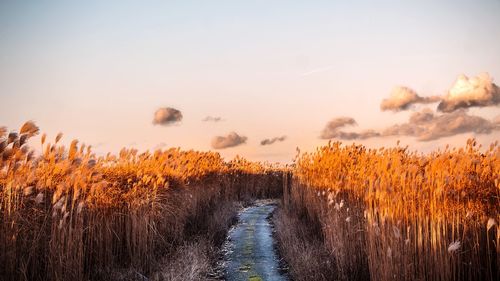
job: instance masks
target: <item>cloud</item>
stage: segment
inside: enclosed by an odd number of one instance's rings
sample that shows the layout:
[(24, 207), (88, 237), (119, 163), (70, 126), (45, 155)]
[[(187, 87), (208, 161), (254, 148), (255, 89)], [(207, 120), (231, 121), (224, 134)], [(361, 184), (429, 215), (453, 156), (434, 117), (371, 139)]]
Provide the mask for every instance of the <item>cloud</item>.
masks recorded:
[(335, 138), (338, 137), (338, 129), (347, 125), (357, 125), (356, 121), (352, 118), (348, 117), (340, 117), (334, 119), (327, 123), (320, 136), (320, 138), (325, 139)]
[(414, 124), (424, 124), (430, 122), (432, 122), (435, 116), (433, 111), (427, 108), (419, 112), (416, 112), (411, 115), (409, 119), (409, 123)]
[(153, 124), (156, 125), (170, 125), (181, 121), (183, 117), (182, 113), (178, 110), (173, 108), (167, 107), (163, 107), (165, 108), (159, 108), (154, 114)]
[(338, 132), (338, 138), (346, 140), (362, 139), (366, 139), (380, 136), (380, 133), (374, 130), (364, 130), (366, 131), (358, 132), (341, 132), (343, 131)]
[(217, 136), (213, 138), (211, 144), (213, 149), (222, 149), (232, 147), (234, 147), (245, 143), (247, 139), (247, 137), (238, 135), (238, 134), (234, 132), (230, 132), (227, 136)]
[(203, 119), (201, 120), (204, 122), (219, 122), (224, 120), (220, 117), (216, 117), (208, 116)]
[(381, 136), (380, 135), (380, 133), (379, 133), (374, 130), (365, 130), (367, 131), (357, 132), (352, 132), (336, 131), (335, 133), (328, 136), (322, 135), (321, 138), (325, 139), (329, 139), (336, 138), (346, 140), (364, 139)]
[(449, 113), (439, 114), (434, 114), (430, 109), (426, 109), (421, 112), (416, 112), (410, 116), (409, 122), (392, 126), (384, 130), (382, 134), (384, 136), (411, 136), (415, 137), (420, 141), (429, 141), (464, 133), (489, 134), (494, 131), (500, 129), (500, 125), (478, 116), (468, 115), (465, 109), (460, 109)]
[(439, 111), (448, 113), (462, 108), (477, 107), (482, 107), (500, 105), (500, 89), (493, 81), (489, 74), (484, 73), (474, 77), (470, 78), (464, 75), (460, 75), (452, 86), (448, 91), (446, 95), (442, 96), (421, 97), (413, 90), (409, 88), (399, 86), (393, 89), (389, 98), (383, 100), (380, 106), (382, 111), (398, 111), (407, 110), (412, 104), (425, 104), (439, 102), (437, 109)]
[(422, 97), (418, 95), (415, 91), (407, 87), (398, 86), (393, 89), (389, 98), (383, 100), (380, 106), (381, 110), (384, 111), (390, 110), (393, 111), (399, 111), (408, 109), (411, 105), (419, 103), (421, 104), (425, 104), (437, 102), (441, 100), (441, 98), (436, 96), (426, 97)]
[(346, 126), (350, 126), (357, 125), (356, 121), (352, 118), (348, 117), (341, 117), (334, 119), (327, 123), (320, 136), (320, 138), (325, 139), (330, 139), (335, 138), (347, 140), (358, 139), (365, 139), (373, 137), (380, 136), (380, 134), (373, 130), (368, 130), (360, 132), (348, 132), (340, 131), (339, 129)]
[(281, 142), (285, 140), (286, 140), (287, 137), (286, 136), (282, 136), (280, 137), (275, 137), (271, 139), (267, 139), (267, 138), (261, 141), (260, 143), (262, 146), (274, 144), (276, 142)]
[(347, 126), (357, 125), (354, 119), (347, 117), (336, 118), (328, 123), (323, 130), (320, 137), (324, 139), (336, 138), (345, 140), (364, 139), (375, 137), (394, 136), (413, 136), (419, 141), (429, 141), (464, 133), (487, 134), (500, 129), (500, 115), (491, 121), (480, 117), (467, 114), (467, 108), (472, 107), (500, 106), (500, 88), (492, 82), (492, 78), (487, 74), (481, 74), (471, 79), (464, 75), (459, 76), (446, 95), (442, 97), (437, 96), (421, 97), (412, 89), (405, 87), (397, 87), (393, 89), (389, 98), (383, 100), (380, 106), (381, 110), (401, 111), (407, 109), (414, 104), (425, 104), (439, 102), (437, 109), (440, 113), (436, 113), (429, 109), (413, 113), (407, 123), (397, 124), (387, 128), (382, 131), (368, 130), (361, 132), (346, 132), (339, 129)]
[(469, 78), (464, 75), (460, 75), (439, 104), (438, 106), (438, 110), (444, 112), (451, 112), (461, 108), (494, 106), (500, 104), (500, 88), (492, 82), (492, 78), (486, 72), (475, 77)]
[(356, 124), (354, 119), (345, 117), (332, 120), (323, 131), (321, 138), (326, 139), (335, 138), (345, 140), (367, 139), (374, 137), (397, 136), (409, 136), (414, 137), (419, 141), (429, 141), (464, 133), (489, 134), (496, 130), (500, 130), (500, 120), (495, 119), (491, 121), (478, 116), (468, 115), (465, 109), (461, 109), (448, 113), (436, 114), (429, 109), (424, 109), (423, 111), (413, 113), (410, 117), (408, 122), (391, 126), (380, 132), (373, 130), (368, 130), (361, 132), (345, 132), (338, 129), (344, 126)]
[(465, 109), (461, 109), (448, 113), (437, 115), (428, 110), (421, 112), (414, 113), (410, 118), (409, 122), (401, 125), (396, 125), (384, 130), (383, 135), (387, 136), (396, 135), (401, 135), (414, 136), (420, 141), (429, 141), (464, 133), (489, 134), (495, 130), (499, 130), (500, 126), (488, 120), (478, 116), (468, 115)]

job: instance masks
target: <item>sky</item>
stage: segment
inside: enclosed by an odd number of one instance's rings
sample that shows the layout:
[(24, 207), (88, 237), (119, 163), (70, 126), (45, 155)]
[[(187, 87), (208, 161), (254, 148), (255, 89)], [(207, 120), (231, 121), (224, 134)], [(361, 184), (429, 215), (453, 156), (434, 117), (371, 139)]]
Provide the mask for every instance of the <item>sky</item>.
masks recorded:
[[(299, 148), (303, 151), (312, 151), (318, 146), (343, 137), (337, 131), (359, 132), (370, 129), (380, 132), (393, 125), (407, 122), (412, 115), (424, 110), (436, 111), (437, 104), (414, 104), (399, 111), (381, 110), (381, 102), (389, 97), (396, 86), (408, 87), (420, 97), (436, 96), (445, 97), (461, 74), (472, 78), (487, 72), (495, 84), (500, 82), (500, 0), (338, 1), (175, 1), (2, 1), (0, 5), (0, 125), (16, 130), (27, 120), (33, 120), (50, 139), (61, 131), (67, 144), (73, 139), (92, 145), (97, 153), (116, 152), (123, 147), (134, 147), (140, 150), (171, 147), (219, 151), (227, 160), (238, 154), (252, 160), (290, 162)], [(346, 143), (361, 143), (369, 147), (392, 146), (399, 140), (412, 149), (425, 152), (447, 145), (462, 146), (468, 137), (476, 137), (481, 144), (487, 145), (500, 138), (500, 130), (488, 128), (479, 133), (475, 130), (455, 131), (438, 139), (424, 140), (420, 133), (352, 139), (342, 139)], [(477, 116), (485, 120), (493, 120), (500, 112), (497, 101), (456, 111), (454, 117)], [(183, 118), (155, 123), (157, 109), (177, 109)], [(329, 122), (340, 117), (351, 117), (357, 125), (332, 128), (331, 134), (324, 134)], [(271, 145), (261, 145), (261, 140), (279, 138)], [(419, 127), (419, 130), (437, 129), (433, 123)], [(222, 118), (219, 122), (203, 121), (207, 116)], [(234, 140), (236, 146), (224, 148), (225, 144)], [(440, 126), (449, 122), (443, 117)], [(476, 118), (468, 126), (475, 127)], [(492, 125), (479, 120), (482, 125)]]

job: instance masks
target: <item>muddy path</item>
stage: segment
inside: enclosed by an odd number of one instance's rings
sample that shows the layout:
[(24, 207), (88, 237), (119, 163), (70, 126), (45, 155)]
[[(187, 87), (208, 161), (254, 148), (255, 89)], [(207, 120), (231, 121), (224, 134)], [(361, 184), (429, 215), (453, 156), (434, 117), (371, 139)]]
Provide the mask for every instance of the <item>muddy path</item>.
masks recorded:
[(262, 200), (249, 207), (242, 210), (239, 214), (239, 221), (229, 232), (227, 241), (224, 245), (224, 270), (225, 280), (230, 281), (252, 280), (253, 281), (263, 280), (270, 281), (284, 281), (289, 279), (279, 272), (279, 260), (274, 247), (274, 242), (272, 234), (272, 227), (268, 219), (269, 215), (273, 212), (277, 205), (275, 201)]

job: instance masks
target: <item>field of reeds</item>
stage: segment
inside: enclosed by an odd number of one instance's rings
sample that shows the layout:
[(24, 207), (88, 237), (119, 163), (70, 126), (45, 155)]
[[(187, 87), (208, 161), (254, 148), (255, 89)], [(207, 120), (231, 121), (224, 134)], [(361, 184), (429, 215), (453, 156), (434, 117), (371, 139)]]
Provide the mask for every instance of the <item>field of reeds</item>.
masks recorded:
[(199, 270), (207, 270), (206, 258), (203, 265), (196, 265), (196, 260), (206, 254), (203, 249), (209, 249), (222, 243), (234, 216), (233, 202), (249, 200), (253, 198), (281, 197), (282, 187), (282, 178), (280, 170), (269, 165), (254, 163), (238, 158), (225, 163), (218, 153), (190, 151), (171, 149), (140, 153), (133, 149), (122, 149), (118, 155), (95, 156), (90, 147), (73, 140), (68, 148), (60, 144), (62, 133), (50, 139), (44, 134), (40, 136), (42, 153), (35, 153), (27, 142), (40, 132), (34, 122), (27, 122), (17, 131), (8, 131), (0, 126), (0, 280), (109, 280), (113, 279), (132, 280), (196, 280), (203, 279)]
[[(410, 152), (407, 147), (368, 149), (359, 145), (344, 146), (339, 142), (330, 143), (312, 153), (305, 153), (298, 156), (293, 176), (289, 178), (284, 191), (284, 212), (275, 219), (277, 225), (296, 220), (302, 221), (308, 230), (307, 235), (312, 242), (305, 246), (303, 252), (326, 249), (335, 269), (334, 275), (325, 269), (323, 274), (316, 272), (317, 280), (500, 280), (500, 234), (498, 227), (500, 212), (500, 148), (496, 142), (486, 149), (479, 147), (471, 138), (465, 147), (439, 150), (429, 154)], [(292, 236), (286, 228), (278, 227), (277, 233), (280, 250), (290, 265), (295, 280), (309, 280), (305, 263), (294, 265), (297, 261), (292, 255), (298, 244), (289, 241)], [(296, 229), (295, 233), (306, 233), (305, 229)]]
[(37, 125), (28, 121), (16, 132), (0, 128), (0, 280), (156, 280), (202, 280), (208, 277), (216, 247), (223, 242), (236, 213), (235, 202), (248, 202), (256, 198), (282, 198), (282, 207), (274, 217), (279, 252), (287, 262), (293, 280), (414, 280), (498, 280), (500, 276), (500, 233), (497, 228), (500, 218), (500, 148), (497, 143), (483, 149), (470, 139), (464, 148), (448, 148), (427, 154), (412, 152), (406, 147), (368, 149), (360, 145), (345, 145), (335, 142), (319, 148), (315, 152), (299, 154), (292, 168), (251, 162), (239, 157), (227, 163), (215, 152), (182, 151), (176, 148), (141, 153), (133, 149), (122, 149), (118, 155), (96, 156), (90, 148), (73, 140), (68, 148), (61, 144), (62, 133), (49, 140), (44, 133), (40, 138), (41, 153), (34, 153), (32, 137), (40, 134)]

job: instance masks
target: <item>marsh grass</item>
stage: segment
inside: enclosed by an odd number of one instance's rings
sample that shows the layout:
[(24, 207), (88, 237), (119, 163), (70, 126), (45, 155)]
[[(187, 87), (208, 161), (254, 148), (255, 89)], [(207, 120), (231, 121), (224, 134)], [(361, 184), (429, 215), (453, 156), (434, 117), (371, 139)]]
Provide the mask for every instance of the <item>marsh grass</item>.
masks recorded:
[(90, 147), (73, 140), (68, 148), (59, 144), (63, 134), (57, 134), (52, 145), (46, 135), (41, 136), (42, 153), (38, 157), (27, 145), (29, 139), (38, 134), (39, 130), (33, 122), (26, 122), (18, 132), (8, 132), (4, 129), (0, 130), (0, 280), (108, 280), (111, 273), (117, 270), (128, 270), (138, 276), (149, 276), (157, 271), (158, 261), (166, 262), (171, 254), (197, 237), (204, 237), (206, 242), (215, 245), (223, 239), (227, 226), (228, 207), (222, 208), (230, 202), (244, 198), (281, 196), (281, 171), (271, 166), (265, 166), (238, 158), (228, 163), (224, 162), (218, 153), (189, 151), (172, 149), (141, 153), (133, 149), (122, 149), (118, 155), (95, 156)]
[(288, 183), (284, 193), (285, 206), (298, 217), (305, 217), (311, 227), (321, 229), (317, 233), (322, 237), (325, 246), (334, 258), (339, 280), (498, 280), (500, 264), (499, 235), (497, 224), (500, 207), (500, 149), (496, 143), (485, 150), (477, 146), (474, 140), (469, 140), (465, 148), (439, 150), (426, 155), (409, 152), (404, 147), (368, 149), (358, 145), (343, 146), (339, 143), (330, 143), (313, 153), (301, 154), (296, 163), (293, 181)]
[(338, 276), (334, 258), (330, 254), (324, 243), (314, 230), (310, 226), (306, 220), (302, 220), (293, 213), (280, 207), (275, 213), (272, 218), (275, 229), (275, 234), (279, 254), (285, 261), (288, 268), (288, 272), (292, 279), (298, 281), (315, 280), (320, 281), (333, 280), (337, 280)]

